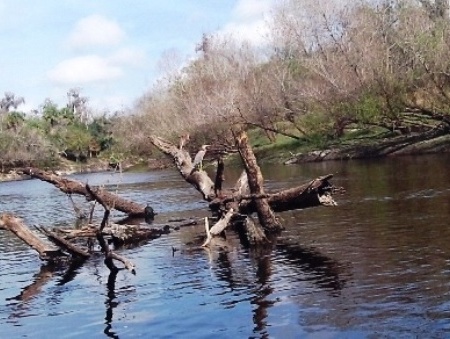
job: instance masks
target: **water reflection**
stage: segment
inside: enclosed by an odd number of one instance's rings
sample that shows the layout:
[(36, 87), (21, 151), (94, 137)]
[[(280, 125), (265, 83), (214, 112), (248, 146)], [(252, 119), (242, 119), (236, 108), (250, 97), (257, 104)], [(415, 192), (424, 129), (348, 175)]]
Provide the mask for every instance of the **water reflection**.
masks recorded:
[[(450, 240), (450, 183), (448, 177), (449, 156), (441, 155), (437, 157), (404, 158), (368, 161), (336, 162), (287, 167), (268, 165), (261, 167), (271, 189), (292, 186), (323, 173), (336, 173), (333, 184), (346, 187), (346, 195), (337, 197), (339, 206), (335, 208), (315, 208), (282, 213), (286, 228), (273, 246), (256, 251), (241, 247), (235, 233), (228, 232), (226, 243), (205, 253), (194, 240), (205, 233), (202, 225), (183, 227), (123, 254), (137, 265), (138, 276), (125, 273), (111, 276), (99, 258), (72, 270), (41, 267), (35, 254), (9, 234), (0, 233), (0, 325), (3, 336), (23, 336), (48, 337), (48, 327), (54, 337), (147, 337), (151, 332), (153, 337), (269, 337), (286, 338), (311, 337), (414, 337), (448, 337), (450, 330), (450, 250), (448, 244)], [(164, 225), (170, 218), (200, 219), (208, 215), (207, 206), (176, 172), (162, 171), (161, 177), (124, 175), (118, 191), (133, 200), (151, 204), (158, 213), (153, 225)], [(0, 183), (0, 208), (20, 212), (27, 224), (44, 223), (72, 227), (72, 209), (67, 208), (67, 198), (46, 184), (29, 180), (25, 183)], [(230, 186), (240, 174), (240, 169), (230, 173), (227, 168), (227, 182)], [(106, 179), (98, 174), (95, 180), (100, 183)], [(75, 329), (69, 325), (84, 324)], [(115, 188), (111, 180), (108, 187)]]
[(32, 283), (22, 289), (20, 293), (16, 296), (7, 298), (8, 301), (14, 300), (22, 302), (27, 302), (31, 299), (38, 295), (42, 290), (43, 286), (49, 282), (54, 276), (55, 272), (55, 267), (51, 263), (46, 265), (42, 265), (39, 272), (33, 277)]
[(120, 338), (112, 329), (113, 315), (113, 310), (120, 304), (116, 300), (116, 296), (115, 287), (118, 271), (111, 271), (108, 278), (107, 285), (107, 290), (105, 304), (106, 308), (105, 325), (104, 333), (107, 337), (112, 338)]
[(269, 333), (266, 331), (267, 325), (268, 309), (275, 304), (275, 300), (270, 300), (269, 297), (273, 293), (274, 289), (270, 282), (272, 274), (272, 268), (271, 255), (273, 248), (269, 246), (259, 248), (250, 250), (250, 258), (252, 263), (256, 268), (256, 281), (258, 284), (255, 291), (255, 295), (252, 300), (251, 303), (257, 307), (253, 307), (253, 321), (254, 325), (253, 332), (259, 334), (264, 338), (268, 337)]
[(337, 296), (341, 290), (345, 287), (346, 280), (340, 277), (340, 272), (342, 269), (343, 265), (335, 260), (323, 254), (316, 250), (303, 247), (297, 244), (292, 245), (286, 244), (278, 244), (277, 247), (278, 254), (286, 259), (285, 263), (287, 263), (309, 275), (310, 279), (307, 279), (319, 287), (332, 292), (332, 295)]
[[(244, 257), (236, 257), (236, 247), (230, 246), (236, 239), (227, 239), (228, 246), (217, 246), (207, 251), (209, 260), (211, 264), (211, 268), (218, 280), (225, 282), (225, 289), (231, 292), (240, 293), (244, 290), (250, 293), (243, 293), (243, 297), (248, 299), (252, 306), (252, 321), (254, 325), (253, 333), (259, 337), (264, 338), (269, 337), (268, 322), (271, 307), (280, 301), (277, 295), (280, 284), (279, 280), (289, 279), (289, 288), (305, 282), (312, 284), (336, 297), (345, 286), (349, 278), (341, 278), (341, 270), (344, 265), (314, 249), (306, 248), (296, 244), (283, 243), (283, 239), (279, 239), (279, 243), (274, 239), (274, 245), (248, 249)], [(243, 301), (239, 298), (227, 303), (226, 307), (232, 307)], [(253, 270), (249, 271), (245, 263), (248, 259)], [(292, 273), (284, 274), (288, 271)]]

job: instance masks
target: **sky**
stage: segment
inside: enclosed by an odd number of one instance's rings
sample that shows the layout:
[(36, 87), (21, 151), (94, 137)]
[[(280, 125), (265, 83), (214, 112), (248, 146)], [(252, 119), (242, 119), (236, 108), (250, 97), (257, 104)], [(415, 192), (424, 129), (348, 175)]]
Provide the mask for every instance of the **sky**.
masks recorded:
[(0, 55), (0, 97), (7, 91), (25, 98), (25, 104), (18, 108), (25, 113), (40, 106), (47, 97), (59, 105), (67, 104), (67, 91), (72, 88), (79, 88), (82, 95), (88, 97), (90, 106), (97, 111), (112, 111), (130, 108), (137, 99), (149, 90), (171, 61), (171, 55), (177, 55), (183, 60), (194, 57), (196, 44), (200, 42), (203, 34), (230, 34), (241, 39), (247, 39), (258, 45), (267, 36), (267, 19), (276, 0), (130, 0), (126, 1), (110, 0), (0, 0), (0, 40), (2, 48)]

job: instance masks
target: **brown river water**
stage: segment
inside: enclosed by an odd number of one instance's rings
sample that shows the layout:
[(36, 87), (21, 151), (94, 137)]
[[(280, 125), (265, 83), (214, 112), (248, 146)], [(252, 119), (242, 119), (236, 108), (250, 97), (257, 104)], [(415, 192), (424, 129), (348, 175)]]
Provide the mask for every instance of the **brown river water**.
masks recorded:
[[(288, 166), (264, 165), (262, 169), (268, 190), (292, 187), (320, 175), (334, 173), (333, 183), (346, 189), (346, 194), (334, 196), (339, 206), (290, 211), (279, 214), (286, 228), (270, 248), (256, 251), (243, 248), (233, 232), (228, 233), (227, 243), (209, 250), (198, 248), (205, 230), (202, 224), (182, 228), (140, 246), (118, 251), (136, 264), (138, 273), (134, 276), (125, 270), (111, 276), (100, 257), (91, 259), (83, 265), (52, 270), (42, 265), (36, 253), (7, 232), (0, 230), (0, 338), (321, 338), (434, 338), (450, 338), (450, 154), (358, 161), (330, 162)], [(175, 169), (142, 173), (103, 173), (71, 176), (92, 185), (103, 185), (134, 201), (150, 204), (158, 213), (154, 223), (164, 224), (170, 218), (200, 218), (208, 215), (207, 205), (195, 190), (182, 180)], [(22, 217), (28, 225), (73, 227), (75, 219), (72, 207), (67, 197), (51, 185), (37, 180), (0, 183), (0, 213), (10, 211)], [(227, 168), (225, 181), (231, 186), (241, 172), (239, 168)], [(76, 197), (76, 202), (82, 207), (83, 199)], [(96, 218), (100, 221), (102, 213), (99, 208)], [(121, 218), (121, 213), (114, 213), (113, 218)]]

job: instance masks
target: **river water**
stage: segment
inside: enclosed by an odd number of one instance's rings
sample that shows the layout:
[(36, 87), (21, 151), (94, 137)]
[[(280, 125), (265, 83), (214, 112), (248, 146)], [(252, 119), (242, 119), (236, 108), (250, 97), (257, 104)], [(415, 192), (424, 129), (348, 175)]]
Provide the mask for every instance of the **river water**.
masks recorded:
[[(335, 173), (333, 183), (346, 189), (346, 194), (334, 196), (339, 206), (290, 211), (280, 214), (286, 229), (271, 248), (255, 251), (240, 247), (236, 234), (228, 233), (227, 243), (209, 250), (199, 248), (204, 232), (204, 225), (184, 227), (138, 247), (119, 251), (137, 265), (137, 275), (121, 270), (116, 276), (110, 275), (101, 258), (93, 258), (82, 266), (52, 270), (42, 265), (36, 253), (7, 232), (0, 231), (0, 338), (135, 338), (271, 338), (450, 337), (450, 155), (441, 155), (358, 161), (317, 163), (291, 166), (262, 166), (268, 188), (273, 190), (294, 186), (321, 175)], [(174, 169), (142, 173), (73, 175), (75, 179), (94, 185), (103, 185), (123, 196), (142, 203), (150, 203), (158, 213), (155, 223), (164, 224), (171, 218), (200, 218), (208, 215), (207, 206), (196, 191), (183, 181)], [(51, 185), (37, 180), (0, 183), (0, 213), (10, 211), (22, 217), (28, 225), (73, 227), (75, 216), (68, 198)], [(239, 175), (240, 169), (226, 169), (226, 182), (231, 186)], [(76, 204), (88, 209), (81, 198), (75, 198)], [(114, 219), (121, 218), (120, 213), (114, 213)], [(102, 214), (99, 209), (96, 216), (99, 220)]]

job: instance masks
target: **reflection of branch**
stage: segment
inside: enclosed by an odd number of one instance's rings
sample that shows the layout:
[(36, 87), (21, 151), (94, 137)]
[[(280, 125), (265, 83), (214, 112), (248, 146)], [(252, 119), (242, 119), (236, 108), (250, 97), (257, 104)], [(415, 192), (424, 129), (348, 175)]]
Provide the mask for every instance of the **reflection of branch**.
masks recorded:
[(86, 259), (82, 258), (78, 258), (76, 259), (71, 261), (71, 263), (69, 267), (61, 277), (58, 282), (58, 285), (63, 285), (70, 282), (75, 278), (78, 273), (78, 269), (81, 268), (84, 263), (85, 263)]
[(54, 275), (54, 266), (49, 264), (41, 266), (41, 267), (39, 272), (35, 275), (34, 280), (31, 284), (22, 289), (21, 293), (14, 297), (9, 298), (6, 300), (16, 300), (25, 302), (34, 297), (40, 293), (43, 286), (50, 280), (51, 280)]
[[(245, 281), (249, 284), (254, 281), (256, 287), (251, 298), (251, 302), (253, 306), (253, 314), (254, 332), (264, 336), (266, 335), (267, 319), (269, 315), (269, 310), (277, 301), (270, 297), (274, 292), (276, 288), (276, 281), (273, 276), (273, 272), (272, 251), (276, 250), (277, 257), (281, 257), (283, 260), (277, 260), (275, 265), (294, 269), (305, 274), (311, 274), (310, 280), (319, 287), (327, 290), (340, 291), (346, 282), (340, 277), (339, 267), (339, 263), (315, 250), (309, 249), (302, 247), (297, 244), (290, 244), (282, 243), (275, 245), (252, 247), (250, 250), (250, 257), (252, 264), (256, 269), (255, 273), (256, 279), (245, 276), (249, 271), (241, 272), (233, 266), (233, 261), (230, 257), (228, 251), (221, 248), (216, 259), (217, 265), (212, 266), (215, 276), (221, 281), (226, 282), (228, 288), (234, 289)], [(304, 274), (296, 274), (300, 283), (304, 280)]]
[(112, 327), (113, 314), (113, 310), (117, 307), (119, 303), (115, 301), (116, 297), (115, 290), (115, 286), (117, 274), (118, 271), (111, 271), (108, 278), (107, 287), (107, 298), (105, 302), (106, 308), (105, 324), (106, 326), (104, 330), (104, 334), (111, 338), (120, 338), (115, 332), (111, 331)]
[(306, 273), (312, 273), (312, 281), (322, 288), (331, 289), (337, 291), (341, 290), (345, 284), (345, 280), (342, 280), (339, 276), (339, 263), (315, 250), (302, 247), (296, 244), (295, 245), (283, 244), (278, 244), (277, 248), (284, 257), (288, 260), (284, 262), (293, 266)]
[(267, 326), (268, 309), (274, 305), (275, 301), (269, 300), (269, 296), (273, 293), (274, 289), (270, 283), (272, 272), (270, 252), (272, 251), (272, 247), (264, 247), (252, 252), (251, 253), (252, 257), (256, 262), (257, 269), (256, 274), (260, 288), (256, 291), (256, 295), (252, 300), (252, 304), (258, 305), (254, 310), (253, 321), (255, 326), (253, 331), (262, 334), (268, 334), (264, 332)]

